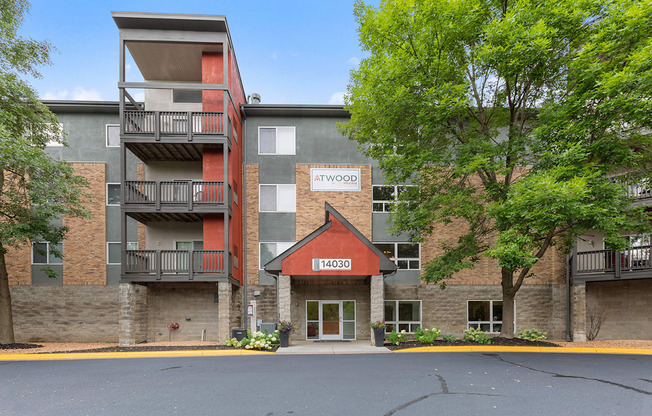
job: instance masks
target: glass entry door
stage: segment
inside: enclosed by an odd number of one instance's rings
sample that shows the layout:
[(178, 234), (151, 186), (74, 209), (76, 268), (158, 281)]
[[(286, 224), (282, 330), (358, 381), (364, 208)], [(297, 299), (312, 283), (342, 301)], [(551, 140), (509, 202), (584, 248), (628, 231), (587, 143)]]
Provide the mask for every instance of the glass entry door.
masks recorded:
[(321, 339), (327, 340), (332, 339), (339, 340), (337, 339), (342, 339), (342, 306), (340, 301), (322, 301), (321, 306), (322, 330), (322, 335)]
[(308, 300), (306, 303), (306, 340), (352, 340), (356, 339), (355, 334), (356, 320), (355, 301), (339, 300)]

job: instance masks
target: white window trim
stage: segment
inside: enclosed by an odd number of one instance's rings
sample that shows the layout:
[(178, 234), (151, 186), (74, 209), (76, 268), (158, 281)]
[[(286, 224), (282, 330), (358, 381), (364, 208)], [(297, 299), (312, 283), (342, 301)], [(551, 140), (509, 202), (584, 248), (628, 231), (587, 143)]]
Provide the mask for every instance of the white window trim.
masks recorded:
[[(384, 241), (377, 242), (375, 241), (371, 244), (375, 245), (380, 244), (394, 244), (394, 251), (396, 254), (398, 256), (398, 244), (410, 244), (412, 245), (417, 243), (419, 250), (418, 258), (409, 257), (396, 257), (394, 258), (390, 257), (390, 260), (395, 263), (397, 267), (397, 272), (398, 270), (409, 271), (414, 271), (421, 270), (421, 243), (401, 242), (382, 242)], [(415, 269), (398, 269), (398, 260), (407, 260), (408, 262), (411, 260), (419, 260), (419, 268)]]
[[(259, 241), (258, 259), (259, 261), (259, 270), (264, 270), (264, 264), (262, 264), (261, 253), (262, 253), (261, 246), (263, 244), (289, 244), (288, 248), (279, 253), (274, 257), (276, 257), (284, 252), (289, 249), (292, 245), (296, 244), (296, 241)], [(277, 246), (277, 250), (278, 252), (278, 248)]]
[(110, 204), (109, 202), (108, 193), (109, 185), (118, 185), (121, 189), (121, 184), (119, 183), (106, 183), (105, 192), (106, 206), (120, 206), (121, 204), (122, 203), (114, 204)]
[[(120, 244), (121, 246), (121, 241), (109, 241), (111, 242), (107, 242), (106, 249), (106, 257), (107, 265), (120, 265), (121, 263), (122, 262), (114, 263), (110, 263), (109, 260), (109, 245), (112, 244)], [(127, 242), (127, 247), (131, 244), (135, 244), (137, 248), (133, 249), (134, 248), (127, 248), (128, 251), (129, 250), (138, 250), (138, 242)]]
[[(398, 333), (398, 328), (399, 324), (407, 324), (411, 327), (413, 324), (417, 324), (419, 327), (423, 327), (423, 311), (422, 313), (423, 305), (423, 301), (419, 299), (397, 299), (399, 300), (386, 299), (383, 303), (383, 317), (384, 315), (384, 311), (385, 303), (390, 302), (394, 302), (397, 321), (385, 321), (385, 325), (390, 324), (394, 325), (394, 331)], [(398, 302), (419, 302), (419, 314), (421, 319), (418, 321), (404, 321), (398, 320)], [(415, 333), (412, 331), (406, 331), (406, 333), (411, 334)], [(385, 333), (391, 333), (391, 331), (387, 331), (387, 325)]]
[[(258, 194), (259, 198), (259, 212), (264, 213), (296, 213), (296, 184), (270, 184), (267, 183), (263, 184), (259, 184), (259, 190)], [(265, 211), (261, 209), (262, 198), (260, 198), (261, 192), (261, 186), (277, 186), (276, 190), (277, 208), (278, 206), (278, 186), (294, 186), (295, 200), (294, 210), (290, 211), (283, 211), (279, 210), (271, 211)]]
[[(258, 126), (258, 155), (268, 155), (289, 156), (296, 155), (296, 126), (285, 126), (280, 125), (276, 126)], [(291, 153), (285, 153), (279, 154), (278, 152), (274, 153), (265, 153), (261, 152), (260, 137), (260, 129), (273, 129), (277, 130), (279, 127), (286, 128), (292, 128), (294, 132), (294, 152), (290, 154)], [(278, 150), (278, 133), (276, 133), (277, 147)]]
[[(31, 247), (31, 257), (30, 259), (31, 265), (62, 265), (63, 263), (63, 259), (58, 259), (62, 261), (59, 263), (51, 263), (50, 260), (50, 245), (52, 244), (46, 241), (32, 241), (30, 245)], [(46, 262), (44, 263), (34, 263), (34, 244), (45, 244), (47, 245), (46, 252)]]
[[(491, 300), (483, 299), (469, 299), (466, 303), (466, 315), (467, 329), (471, 328), (470, 324), (490, 324), (493, 331), (493, 325), (499, 323), (502, 325), (503, 321), (493, 321), (493, 315), (490, 321), (469, 321), (469, 302), (490, 302), (490, 311), (493, 312), (493, 302), (502, 302), (502, 299), (489, 299)], [(514, 301), (514, 314), (513, 312), (514, 319), (513, 323), (514, 333), (516, 333), (516, 301)], [(487, 331), (488, 334), (499, 334), (501, 331), (495, 332)], [(504, 313), (504, 307), (503, 309), (503, 315)]]
[[(384, 210), (385, 206), (384, 204), (393, 205), (397, 204), (398, 202), (396, 199), (398, 195), (398, 187), (413, 187), (416, 185), (406, 185), (408, 184), (400, 185), (372, 184), (372, 213), (375, 214), (386, 214), (390, 212)], [(373, 199), (373, 187), (393, 187), (394, 189), (392, 194), (393, 198), (392, 200), (377, 200)], [(373, 205), (379, 203), (383, 204), (383, 211), (376, 211), (373, 209)]]
[[(64, 147), (64, 144), (59, 142), (54, 141), (54, 140), (52, 137), (51, 140), (50, 138), (46, 144), (46, 147)], [(60, 134), (63, 135), (64, 129), (63, 123), (59, 122), (59, 126)]]
[(109, 127), (118, 127), (119, 134), (118, 136), (120, 141), (120, 124), (106, 124), (105, 127), (105, 143), (107, 148), (119, 148), (120, 144), (116, 145), (118, 146), (113, 146), (109, 145)]

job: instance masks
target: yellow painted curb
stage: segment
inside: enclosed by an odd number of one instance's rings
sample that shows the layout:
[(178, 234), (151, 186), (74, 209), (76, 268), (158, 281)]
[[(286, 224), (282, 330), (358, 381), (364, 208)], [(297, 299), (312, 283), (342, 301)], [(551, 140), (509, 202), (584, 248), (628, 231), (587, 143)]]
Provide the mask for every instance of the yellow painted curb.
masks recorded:
[(0, 354), (0, 361), (47, 360), (69, 360), (92, 359), (134, 358), (176, 357), (218, 356), (249, 355), (270, 355), (274, 352), (261, 351), (241, 350), (233, 350), (188, 350), (166, 351), (121, 352), (97, 352), (77, 353), (73, 352), (67, 353), (35, 354)]
[(652, 349), (618, 348), (603, 348), (545, 347), (520, 347), (498, 346), (444, 346), (440, 347), (428, 346), (411, 348), (392, 351), (397, 353), (408, 352), (468, 352), (481, 351), (504, 352), (523, 352), (556, 353), (590, 353), (613, 354), (629, 354), (652, 355)]

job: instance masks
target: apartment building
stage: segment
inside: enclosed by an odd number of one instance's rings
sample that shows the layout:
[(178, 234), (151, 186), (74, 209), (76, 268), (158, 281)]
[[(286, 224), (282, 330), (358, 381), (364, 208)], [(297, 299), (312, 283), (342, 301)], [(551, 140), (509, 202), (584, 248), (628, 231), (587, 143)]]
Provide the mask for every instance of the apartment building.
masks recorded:
[[(422, 266), (440, 252), (438, 241), (457, 238), (459, 224), (437, 227), (431, 238), (421, 244), (411, 244), (406, 236), (389, 234), (389, 212), (404, 184), (386, 184), (379, 168), (337, 131), (337, 123), (346, 122), (350, 114), (340, 106), (262, 104), (256, 94), (247, 102), (226, 18), (217, 16), (114, 12), (112, 16), (120, 32), (119, 103), (47, 102), (61, 120), (71, 147), (48, 149), (55, 156), (67, 160), (91, 182), (93, 219), (61, 219), (71, 230), (63, 245), (64, 261), (43, 256), (27, 247), (9, 255), (16, 336), (19, 340), (119, 341), (123, 344), (171, 339), (224, 341), (236, 328), (259, 329), (272, 327), (279, 320), (291, 320), (297, 325), (294, 340), (370, 340), (369, 321), (384, 320), (389, 330), (412, 332), (418, 327), (437, 327), (457, 335), (472, 326), (497, 334), (502, 324), (502, 292), (495, 262), (484, 258), (475, 269), (456, 273), (445, 290), (420, 281)], [(550, 338), (584, 340), (590, 315), (600, 308), (608, 311), (600, 337), (649, 339), (651, 332), (652, 270), (649, 236), (631, 236), (634, 248), (620, 254), (604, 250), (601, 235), (593, 234), (580, 238), (570, 258), (552, 250), (542, 259), (515, 298), (515, 330), (535, 328), (548, 332)], [(126, 53), (132, 56), (143, 81), (127, 80)], [(631, 189), (640, 204), (652, 202), (647, 189)], [(40, 269), (48, 264), (60, 273), (57, 279), (47, 279)]]

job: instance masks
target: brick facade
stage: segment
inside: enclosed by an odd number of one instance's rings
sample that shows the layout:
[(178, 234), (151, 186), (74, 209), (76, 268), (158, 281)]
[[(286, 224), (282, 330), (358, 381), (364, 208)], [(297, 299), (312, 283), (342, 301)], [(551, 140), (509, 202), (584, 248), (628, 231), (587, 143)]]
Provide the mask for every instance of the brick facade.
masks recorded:
[(248, 284), (259, 284), (258, 256), (259, 248), (258, 246), (259, 242), (259, 166), (251, 164), (246, 166), (246, 215), (245, 219), (246, 223), (246, 247), (247, 263), (246, 278)]
[(10, 285), (29, 285), (32, 283), (31, 268), (31, 247), (29, 243), (26, 243), (16, 248), (12, 247), (7, 247), (7, 252), (5, 255), (5, 260), (7, 264), (7, 269)]
[[(300, 240), (324, 224), (324, 211), (325, 201), (330, 204), (339, 212), (371, 242), (372, 236), (372, 171), (370, 165), (296, 165), (296, 198), (297, 202), (296, 221), (296, 242)], [(310, 180), (310, 168), (333, 168), (340, 169), (351, 168), (360, 169), (361, 192), (343, 192), (311, 191)]]
[(92, 198), (85, 203), (85, 207), (91, 214), (92, 218), (76, 218), (64, 216), (63, 225), (69, 228), (67, 237), (63, 244), (64, 259), (63, 264), (63, 285), (106, 285), (106, 249), (106, 163), (72, 163), (75, 174), (83, 176), (88, 182), (88, 187), (86, 191)]

